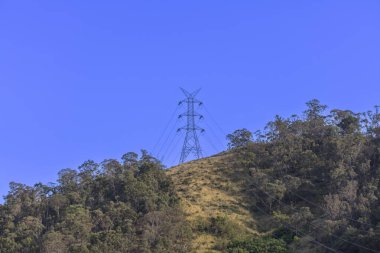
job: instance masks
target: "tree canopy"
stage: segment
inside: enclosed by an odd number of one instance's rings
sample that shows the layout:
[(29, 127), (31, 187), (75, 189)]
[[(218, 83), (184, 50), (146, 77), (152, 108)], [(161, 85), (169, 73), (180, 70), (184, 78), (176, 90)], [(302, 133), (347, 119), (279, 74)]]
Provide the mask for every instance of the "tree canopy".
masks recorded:
[[(327, 106), (323, 105), (316, 99), (307, 103), (307, 109), (302, 116), (293, 115), (289, 118), (277, 117), (267, 125), (264, 132), (259, 132), (259, 138), (245, 148), (232, 150), (236, 154), (227, 159), (235, 160), (234, 165), (243, 167), (250, 176), (245, 178), (247, 190), (251, 193), (251, 205), (256, 214), (270, 215), (276, 222), (272, 223), (273, 236), (288, 242), (288, 247), (298, 250), (308, 245), (310, 252), (328, 252), (332, 249), (341, 252), (380, 252), (380, 134), (377, 114), (372, 112), (356, 113), (349, 110), (332, 110), (326, 114)], [(250, 243), (241, 243), (233, 244), (243, 248)], [(256, 250), (251, 251), (248, 248), (247, 252), (260, 252)], [(231, 136), (237, 136), (235, 131)]]
[[(288, 118), (277, 116), (254, 136), (248, 129), (237, 130), (227, 136), (230, 150), (214, 165), (218, 172), (227, 174), (222, 181), (208, 187), (218, 187), (227, 193), (231, 191), (244, 195), (245, 203), (235, 203), (249, 208), (248, 213), (265, 221), (251, 226), (260, 233), (243, 232), (237, 223), (224, 216), (204, 217), (196, 224), (196, 218), (192, 224), (185, 218), (174, 185), (163, 169), (163, 164), (143, 150), (141, 155), (129, 151), (120, 160), (108, 159), (98, 164), (90, 160), (85, 162), (77, 169), (64, 169), (59, 172), (57, 183), (47, 185), (40, 183), (30, 186), (12, 182), (4, 204), (0, 206), (0, 252), (13, 253), (74, 253), (90, 252), (98, 253), (109, 252), (124, 253), (193, 252), (191, 241), (194, 232), (211, 234), (219, 238), (215, 249), (224, 252), (256, 253), (263, 252), (279, 253), (292, 252), (334, 252), (357, 253), (380, 252), (380, 132), (379, 115), (370, 111), (362, 113), (336, 109), (326, 112), (327, 107), (315, 99), (306, 104), (307, 108), (301, 116), (293, 115)], [(234, 183), (240, 186), (236, 189)], [(209, 196), (211, 200), (216, 196)]]
[(11, 182), (9, 194), (5, 197), (6, 203), (0, 206), (0, 252), (15, 253), (23, 252), (27, 253), (42, 252), (50, 253), (87, 252), (188, 252), (190, 248), (190, 229), (178, 205), (178, 199), (173, 188), (171, 181), (162, 170), (162, 165), (144, 151), (139, 160), (136, 153), (128, 153), (122, 157), (122, 164), (116, 160), (110, 159), (98, 164), (93, 161), (87, 161), (80, 166), (78, 170), (68, 169), (61, 170), (58, 174), (58, 183), (49, 185), (37, 184), (32, 187)]

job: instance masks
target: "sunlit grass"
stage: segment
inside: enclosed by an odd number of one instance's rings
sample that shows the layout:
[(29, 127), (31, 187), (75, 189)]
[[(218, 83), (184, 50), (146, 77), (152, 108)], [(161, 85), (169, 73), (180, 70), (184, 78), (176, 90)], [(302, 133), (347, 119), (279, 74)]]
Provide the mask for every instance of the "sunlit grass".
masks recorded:
[[(248, 196), (245, 195), (244, 182), (246, 175), (243, 171), (233, 168), (232, 164), (227, 162), (228, 153), (225, 155), (211, 157), (187, 163), (171, 168), (166, 172), (171, 176), (178, 191), (182, 207), (186, 214), (187, 218), (191, 223), (194, 229), (194, 233), (193, 246), (196, 252), (221, 252), (216, 249), (221, 243), (221, 237), (206, 231), (201, 231), (196, 227), (200, 220), (207, 223), (211, 218), (222, 217), (239, 229), (239, 235), (247, 235), (258, 234), (255, 228), (257, 223), (249, 209), (248, 202)], [(232, 173), (234, 177), (233, 182), (231, 178)]]

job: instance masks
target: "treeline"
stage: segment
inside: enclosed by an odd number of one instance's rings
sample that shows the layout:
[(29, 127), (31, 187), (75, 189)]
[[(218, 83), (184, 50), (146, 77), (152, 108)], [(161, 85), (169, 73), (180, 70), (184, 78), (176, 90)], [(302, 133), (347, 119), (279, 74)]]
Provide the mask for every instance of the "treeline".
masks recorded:
[[(230, 253), (340, 252), (351, 253), (380, 252), (380, 116), (374, 112), (357, 113), (347, 110), (333, 110), (326, 114), (326, 106), (312, 99), (303, 115), (284, 118), (278, 116), (261, 132), (252, 133), (244, 128), (227, 136), (229, 143), (229, 155), (223, 156), (228, 167), (225, 173), (230, 173), (232, 183), (234, 170), (243, 171), (245, 188), (244, 194), (248, 195), (252, 212), (255, 218), (263, 218), (266, 222), (258, 222), (258, 229), (262, 236), (242, 235), (240, 229), (221, 216), (196, 229), (226, 238), (218, 249)], [(121, 252), (151, 253), (166, 252), (191, 252), (192, 228), (184, 218), (173, 184), (162, 169), (160, 162), (143, 151), (140, 157), (132, 152), (124, 155), (120, 161), (111, 159), (98, 164), (88, 160), (76, 170), (66, 169), (59, 172), (57, 184), (37, 184), (32, 187), (11, 182), (9, 192), (0, 208), (0, 253), (14, 253)]]
[(47, 253), (88, 252), (94, 253), (117, 252), (190, 252), (191, 231), (179, 207), (178, 199), (173, 188), (171, 181), (162, 170), (162, 165), (154, 158), (143, 151), (140, 159), (136, 153), (128, 153), (122, 157), (122, 162), (111, 159), (98, 164), (92, 161), (88, 161), (81, 165), (78, 170), (66, 169), (59, 172), (59, 178), (57, 184), (46, 185), (40, 184), (31, 187), (11, 182), (9, 194), (5, 198), (5, 204), (0, 206), (0, 253), (33, 253), (43, 252)]
[[(270, 231), (272, 238), (282, 240), (287, 243), (289, 249), (298, 252), (380, 252), (380, 116), (374, 112), (357, 113), (347, 110), (332, 110), (329, 114), (325, 114), (326, 107), (317, 100), (313, 100), (307, 103), (308, 108), (302, 116), (294, 115), (288, 119), (277, 116), (268, 124), (264, 131), (253, 134), (246, 129), (238, 130), (228, 136), (230, 150), (236, 154), (232, 159), (235, 165), (247, 169), (247, 188), (251, 196), (252, 209), (256, 214), (271, 215), (274, 223), (268, 225), (265, 231)], [(246, 250), (242, 247), (239, 252), (258, 252)]]

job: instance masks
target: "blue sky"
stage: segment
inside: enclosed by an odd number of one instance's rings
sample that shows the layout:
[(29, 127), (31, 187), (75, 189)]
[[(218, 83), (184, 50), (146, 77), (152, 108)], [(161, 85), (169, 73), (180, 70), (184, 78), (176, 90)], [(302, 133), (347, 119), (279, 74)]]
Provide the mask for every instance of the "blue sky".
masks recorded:
[[(31, 185), (40, 181), (44, 183), (55, 181), (58, 170), (69, 167), (75, 168), (85, 160), (92, 159), (99, 162), (106, 158), (120, 158), (123, 153), (130, 151), (138, 152), (142, 148), (152, 151), (182, 95), (178, 86), (191, 90), (202, 87), (199, 99), (203, 100), (207, 109), (223, 131), (219, 130), (206, 114), (202, 125), (219, 150), (225, 143), (223, 134), (244, 127), (254, 131), (261, 128), (277, 114), (285, 116), (302, 112), (306, 101), (316, 97), (330, 107), (365, 111), (380, 103), (380, 5), (379, 1), (207, 1), (43, 1), (23, 1), (1, 0), (0, 8), (0, 195), (5, 195), (11, 180)], [(173, 164), (179, 154), (179, 146), (164, 158)], [(201, 135), (205, 156), (215, 151)], [(214, 127), (214, 135), (208, 128), (208, 124)]]

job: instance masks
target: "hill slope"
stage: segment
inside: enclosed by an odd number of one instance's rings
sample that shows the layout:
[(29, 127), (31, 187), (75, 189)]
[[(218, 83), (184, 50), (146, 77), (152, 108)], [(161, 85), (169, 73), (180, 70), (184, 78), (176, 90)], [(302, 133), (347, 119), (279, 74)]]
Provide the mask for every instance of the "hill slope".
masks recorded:
[(172, 178), (182, 203), (182, 207), (193, 229), (193, 248), (198, 252), (222, 251), (227, 252), (269, 252), (286, 252), (290, 250), (294, 252), (380, 252), (380, 115), (376, 112), (355, 113), (349, 110), (332, 109), (329, 114), (325, 114), (326, 105), (322, 105), (318, 100), (307, 101), (307, 108), (301, 116), (294, 115), (288, 119), (277, 116), (267, 124), (264, 131), (256, 133), (256, 140), (252, 142), (252, 133), (245, 129), (240, 129), (228, 135), (230, 151), (216, 156), (188, 163), (171, 169), (167, 172)]
[[(288, 249), (294, 252), (380, 252), (380, 194), (379, 190), (380, 178), (380, 128), (368, 128), (367, 132), (362, 132), (361, 119), (355, 117), (350, 113), (338, 111), (344, 115), (333, 124), (315, 116), (305, 120), (285, 120), (278, 118), (269, 125), (265, 141), (248, 142), (229, 151), (218, 155), (177, 166), (167, 171), (172, 178), (184, 212), (193, 229), (193, 247), (196, 252), (241, 252), (266, 252), (265, 248), (272, 243), (281, 248), (274, 252), (284, 252)], [(263, 251), (254, 249), (259, 244)]]
[(217, 231), (210, 231), (204, 227), (212, 226), (212, 222), (218, 219), (227, 224), (232, 233), (236, 233), (236, 229), (242, 236), (259, 234), (256, 230), (257, 226), (257, 222), (252, 214), (250, 210), (249, 201), (249, 195), (247, 195), (246, 184), (247, 173), (242, 169), (232, 169), (233, 166), (230, 160), (231, 154), (222, 154), (220, 155), (194, 161), (171, 168), (167, 172), (172, 178), (182, 203), (182, 207), (188, 219), (196, 232), (193, 241), (193, 246), (196, 252), (219, 252), (216, 248), (221, 243), (221, 238), (225, 237), (229, 237), (228, 233), (220, 236)]
[(313, 253), (334, 252), (357, 253), (380, 252), (380, 115), (366, 114), (355, 114), (349, 111), (334, 110), (327, 117), (320, 114), (324, 106), (312, 100), (304, 117), (284, 119), (277, 117), (267, 125), (266, 131), (253, 141), (251, 132), (244, 129), (238, 130), (228, 136), (230, 150), (215, 156), (190, 162), (164, 171), (162, 163), (143, 150), (141, 156), (132, 152), (123, 155), (121, 161), (109, 158), (98, 164), (88, 160), (76, 170), (66, 169), (59, 172), (57, 184), (45, 185), (37, 182), (33, 187), (12, 182), (4, 204), (0, 206), (0, 252), (51, 253), (83, 252), (156, 253), (220, 252), (229, 253), (285, 253), (292, 252)]

